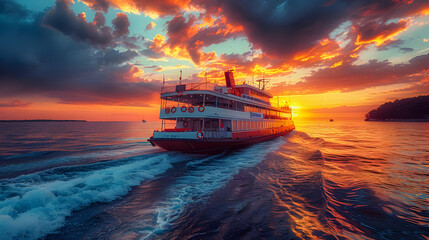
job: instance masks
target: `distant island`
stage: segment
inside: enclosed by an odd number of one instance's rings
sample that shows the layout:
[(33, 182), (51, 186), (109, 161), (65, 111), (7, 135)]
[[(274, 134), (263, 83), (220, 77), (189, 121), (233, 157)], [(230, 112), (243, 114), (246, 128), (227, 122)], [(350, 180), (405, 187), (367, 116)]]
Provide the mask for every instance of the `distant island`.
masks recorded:
[(429, 122), (429, 95), (424, 95), (426, 96), (422, 96), (397, 100), (393, 102), (388, 102), (381, 105), (376, 109), (369, 112), (365, 115), (365, 121), (393, 121), (416, 122)]
[(33, 120), (0, 120), (0, 122), (88, 122), (85, 120), (58, 120), (42, 119), (35, 119)]

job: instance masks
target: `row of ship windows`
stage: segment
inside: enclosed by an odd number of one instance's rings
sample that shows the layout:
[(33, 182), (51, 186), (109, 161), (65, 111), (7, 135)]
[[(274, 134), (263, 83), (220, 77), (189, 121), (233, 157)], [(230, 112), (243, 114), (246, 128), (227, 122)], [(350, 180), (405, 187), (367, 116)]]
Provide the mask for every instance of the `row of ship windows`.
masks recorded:
[(277, 122), (271, 122), (251, 121), (245, 121), (233, 120), (232, 123), (232, 130), (234, 131), (247, 130), (251, 130), (266, 129), (271, 128), (282, 127), (286, 125), (285, 122), (275, 121)]
[(248, 112), (256, 112), (264, 114), (264, 118), (273, 119), (290, 119), (292, 114), (273, 110), (271, 110), (261, 107), (243, 103), (238, 101), (230, 100), (215, 96), (207, 94), (185, 94), (187, 95), (174, 96), (170, 96), (161, 98), (161, 108), (166, 108), (186, 106), (186, 107), (193, 106), (201, 106), (199, 105), (208, 106), (222, 108), (233, 110)]

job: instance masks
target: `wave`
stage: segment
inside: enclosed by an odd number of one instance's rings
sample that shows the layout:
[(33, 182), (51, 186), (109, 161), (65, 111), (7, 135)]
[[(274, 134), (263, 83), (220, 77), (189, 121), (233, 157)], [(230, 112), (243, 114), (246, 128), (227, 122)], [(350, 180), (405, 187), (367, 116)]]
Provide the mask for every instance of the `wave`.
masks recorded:
[[(87, 151), (74, 153), (71, 156), (69, 152), (43, 152), (44, 154), (37, 152), (28, 154), (16, 155), (8, 158), (18, 159), (24, 157), (34, 160), (29, 162), (23, 162), (22, 160), (0, 167), (0, 179), (4, 177), (13, 177), (19, 174), (27, 173), (36, 171), (40, 171), (45, 169), (67, 164), (67, 165), (89, 163), (121, 158), (122, 157), (128, 157), (134, 155), (142, 155), (142, 154), (155, 151), (151, 147), (140, 144), (125, 145), (127, 146), (122, 145), (113, 149), (101, 149), (105, 146), (99, 146), (98, 151)], [(40, 158), (44, 155), (48, 158)], [(39, 159), (36, 161), (33, 159)]]
[(131, 187), (139, 185), (142, 181), (154, 178), (172, 167), (171, 163), (184, 160), (184, 155), (173, 156), (167, 153), (157, 154), (139, 156), (113, 161), (90, 164), (80, 166), (62, 167), (0, 181), (0, 239), (36, 239), (54, 231), (63, 225), (66, 217), (74, 211), (98, 202), (110, 202), (129, 192)]
[(222, 154), (192, 161), (187, 164), (187, 172), (176, 180), (167, 191), (169, 194), (167, 200), (159, 203), (156, 213), (156, 224), (144, 232), (145, 238), (155, 238), (173, 227), (174, 223), (184, 212), (187, 206), (204, 203), (212, 193), (226, 185), (229, 180), (242, 169), (254, 166), (263, 160), (267, 154), (274, 151), (284, 143), (284, 138), (280, 138), (267, 142), (261, 143), (239, 151)]

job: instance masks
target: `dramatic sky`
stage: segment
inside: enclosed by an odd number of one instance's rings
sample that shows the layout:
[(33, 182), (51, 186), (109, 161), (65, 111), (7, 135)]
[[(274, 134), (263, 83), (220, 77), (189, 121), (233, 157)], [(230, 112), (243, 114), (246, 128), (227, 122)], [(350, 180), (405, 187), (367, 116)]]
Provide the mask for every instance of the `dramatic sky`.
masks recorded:
[(264, 76), (270, 79), (268, 87), (273, 94), (280, 97), (281, 103), (288, 102), (294, 107), (297, 118), (335, 118), (348, 117), (363, 118), (363, 114), (379, 104), (399, 98), (429, 94), (429, 0), (423, 0), (183, 0), (0, 0), (0, 119), (34, 119), (39, 118), (62, 119), (113, 120), (156, 120), (159, 114), (159, 92), (164, 74), (168, 85), (177, 82), (181, 68), (185, 81), (200, 82), (206, 74), (209, 81), (223, 81), (223, 71), (234, 68), (237, 81), (249, 83)]

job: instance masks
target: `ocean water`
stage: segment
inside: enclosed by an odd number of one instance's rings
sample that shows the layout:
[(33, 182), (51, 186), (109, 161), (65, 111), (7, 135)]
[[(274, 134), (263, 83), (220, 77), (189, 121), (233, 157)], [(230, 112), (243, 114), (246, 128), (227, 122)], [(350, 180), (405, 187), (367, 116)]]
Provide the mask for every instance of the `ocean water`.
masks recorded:
[(296, 122), (296, 130), (283, 137), (235, 151), (220, 152), (216, 155), (197, 155), (168, 152), (152, 147), (146, 140), (159, 123), (119, 122), (64, 123), (0, 123), (0, 239), (239, 239), (429, 239), (429, 123), (333, 122)]

